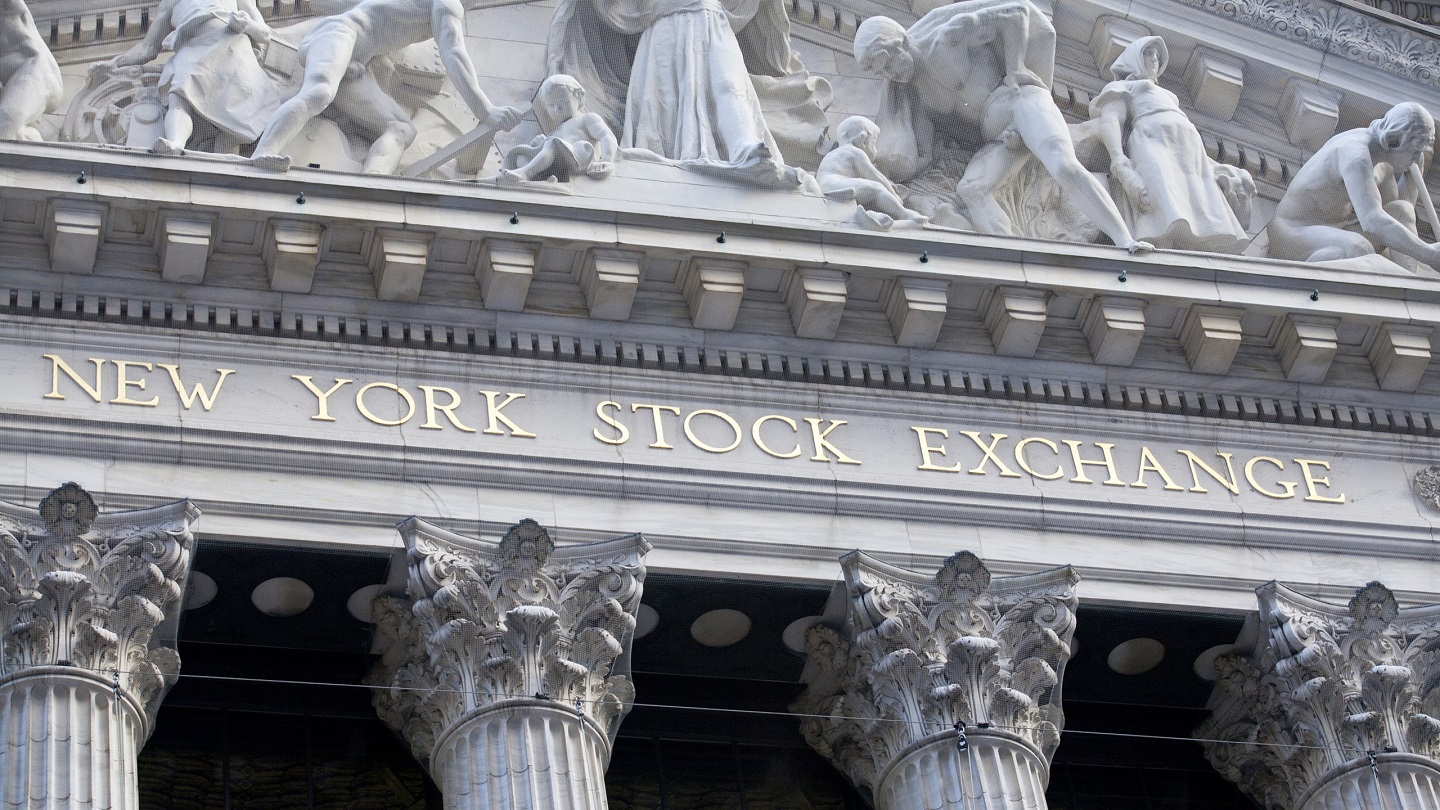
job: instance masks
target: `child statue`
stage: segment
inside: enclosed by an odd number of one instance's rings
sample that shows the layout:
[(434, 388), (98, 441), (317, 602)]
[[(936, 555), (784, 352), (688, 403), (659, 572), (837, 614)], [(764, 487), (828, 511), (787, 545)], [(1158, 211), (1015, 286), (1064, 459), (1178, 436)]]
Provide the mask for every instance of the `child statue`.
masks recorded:
[(824, 156), (817, 169), (816, 177), (822, 192), (835, 199), (854, 199), (874, 223), (883, 229), (889, 229), (896, 219), (922, 225), (929, 221), (926, 216), (905, 206), (896, 187), (874, 164), (879, 136), (879, 127), (864, 116), (851, 116), (840, 123), (837, 129), (838, 146)]
[(545, 134), (539, 135), (528, 145), (515, 146), (507, 155), (496, 182), (515, 183), (553, 178), (557, 182), (566, 182), (579, 173), (598, 179), (611, 174), (618, 151), (618, 140), (599, 115), (583, 110), (584, 88), (572, 76), (557, 74), (549, 77), (541, 84), (536, 96), (536, 115)]

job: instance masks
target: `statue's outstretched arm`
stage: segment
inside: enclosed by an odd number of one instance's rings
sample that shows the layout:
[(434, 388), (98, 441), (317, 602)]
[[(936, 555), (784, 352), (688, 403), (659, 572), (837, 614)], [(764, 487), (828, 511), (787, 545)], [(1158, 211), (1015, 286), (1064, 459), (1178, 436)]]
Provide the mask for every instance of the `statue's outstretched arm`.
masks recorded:
[(108, 64), (112, 67), (121, 67), (146, 64), (157, 57), (162, 52), (164, 39), (173, 30), (172, 19), (175, 0), (163, 0), (157, 9), (145, 36), (128, 50), (113, 58)]
[(1365, 234), (1382, 247), (1386, 247), (1434, 267), (1440, 267), (1440, 246), (1425, 244), (1415, 233), (1385, 210), (1381, 192), (1376, 182), (1374, 162), (1365, 148), (1348, 144), (1346, 149), (1336, 156), (1339, 171), (1361, 227)]

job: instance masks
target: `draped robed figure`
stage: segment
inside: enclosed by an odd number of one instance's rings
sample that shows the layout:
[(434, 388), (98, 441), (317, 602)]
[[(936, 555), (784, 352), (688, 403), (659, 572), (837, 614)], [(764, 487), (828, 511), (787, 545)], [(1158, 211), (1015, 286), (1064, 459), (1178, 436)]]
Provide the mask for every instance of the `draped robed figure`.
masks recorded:
[(548, 73), (573, 75), (587, 90), (587, 106), (621, 134), (621, 148), (699, 170), (732, 175), (754, 182), (784, 185), (795, 182), (795, 173), (784, 165), (815, 168), (831, 90), (823, 79), (809, 76), (790, 47), (788, 18), (781, 0), (559, 0), (548, 43)]

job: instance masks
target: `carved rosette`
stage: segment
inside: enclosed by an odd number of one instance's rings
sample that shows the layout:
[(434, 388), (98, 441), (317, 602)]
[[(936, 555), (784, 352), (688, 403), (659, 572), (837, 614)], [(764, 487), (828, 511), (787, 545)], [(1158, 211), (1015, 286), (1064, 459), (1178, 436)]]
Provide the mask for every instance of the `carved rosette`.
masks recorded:
[[(790, 710), (802, 716), (801, 729), (808, 742), (858, 785), (871, 789), (880, 810), (969, 806), (986, 808), (988, 801), (1043, 808), (1049, 763), (1063, 726), (1060, 686), (1075, 626), (1077, 574), (1069, 567), (993, 581), (986, 566), (969, 551), (952, 555), (933, 579), (885, 564), (857, 551), (842, 559), (849, 604), (843, 631), (821, 623), (808, 632), (807, 689)], [(956, 723), (966, 727), (969, 751), (958, 753)]]
[(1415, 495), (1430, 508), (1440, 512), (1440, 466), (1430, 466), (1416, 473), (1412, 481), (1412, 489)]
[[(571, 799), (552, 806), (604, 808), (603, 774), (618, 727), (633, 702), (634, 690), (629, 677), (629, 653), (644, 580), (643, 560), (651, 545), (640, 535), (558, 550), (545, 529), (528, 518), (510, 529), (498, 545), (468, 539), (413, 518), (399, 526), (408, 550), (409, 573), (406, 597), (381, 597), (374, 602), (377, 630), (387, 647), (367, 682), (377, 687), (373, 701), (382, 719), (410, 742), (414, 755), (428, 766), (446, 797), (447, 808), (499, 806), (485, 797), (533, 791), (545, 779), (560, 781), (543, 789), (551, 796), (572, 795)], [(569, 769), (529, 760), (532, 751), (569, 760)], [(536, 795), (537, 808), (551, 801)]]
[(1359, 806), (1416, 810), (1433, 807), (1440, 789), (1440, 664), (1440, 605), (1401, 612), (1392, 591), (1375, 581), (1358, 590), (1346, 608), (1325, 604), (1272, 582), (1257, 590), (1262, 633), (1253, 652), (1216, 659), (1217, 684), (1210, 700), (1211, 715), (1195, 732), (1215, 768), (1267, 808), (1278, 810), (1334, 810)]
[[(49, 493), (35, 510), (0, 502), (0, 741), (0, 784), (29, 799), (31, 808), (105, 808), (132, 810), (137, 806), (136, 757), (151, 733), (162, 698), (177, 677), (180, 661), (174, 645), (175, 627), (194, 546), (190, 526), (200, 513), (188, 500), (150, 509), (100, 514), (90, 494), (72, 482)], [(70, 779), (51, 778), (68, 772)]]

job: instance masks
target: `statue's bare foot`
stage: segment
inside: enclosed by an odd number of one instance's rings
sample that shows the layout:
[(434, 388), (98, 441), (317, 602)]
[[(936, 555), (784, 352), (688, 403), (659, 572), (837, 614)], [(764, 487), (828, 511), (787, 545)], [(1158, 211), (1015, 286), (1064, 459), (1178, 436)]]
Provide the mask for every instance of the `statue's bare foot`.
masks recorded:
[(518, 170), (506, 169), (502, 169), (495, 178), (498, 185), (517, 185), (528, 181), (530, 178)]
[(286, 155), (256, 155), (251, 158), (250, 162), (255, 166), (259, 168), (271, 171), (282, 172), (288, 171), (291, 164), (291, 158)]
[(160, 137), (153, 142), (151, 149), (155, 154), (171, 156), (179, 155), (183, 155), (185, 150), (182, 145), (178, 145), (166, 138)]
[(1144, 241), (1136, 240), (1132, 240), (1125, 245), (1126, 251), (1132, 255), (1142, 253), (1151, 252), (1155, 250), (1154, 245)]

